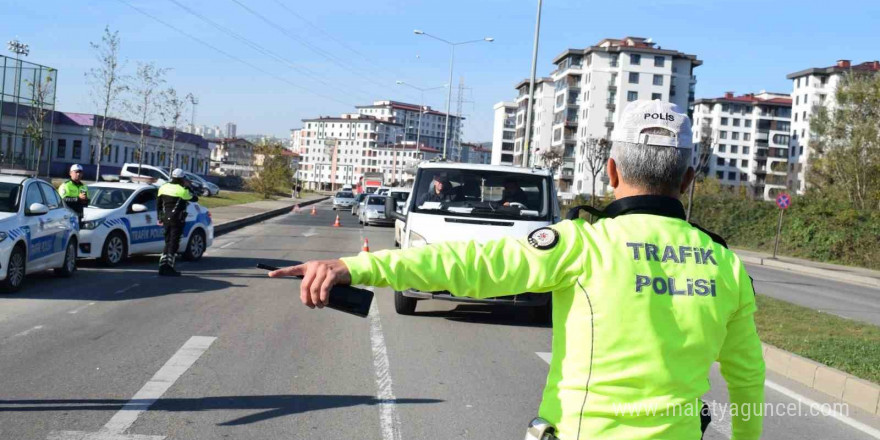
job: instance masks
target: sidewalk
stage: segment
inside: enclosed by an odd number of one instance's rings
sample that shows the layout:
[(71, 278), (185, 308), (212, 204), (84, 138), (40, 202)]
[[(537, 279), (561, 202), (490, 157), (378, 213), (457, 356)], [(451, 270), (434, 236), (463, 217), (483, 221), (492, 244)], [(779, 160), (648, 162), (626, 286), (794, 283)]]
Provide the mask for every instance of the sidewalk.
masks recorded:
[(737, 255), (746, 263), (793, 271), (827, 278), (843, 282), (880, 288), (880, 271), (872, 270), (863, 268), (824, 263), (783, 256), (773, 259), (771, 254), (767, 254), (760, 252), (750, 251), (733, 248)]
[(329, 197), (318, 194), (312, 194), (302, 198), (294, 199), (288, 198), (277, 200), (262, 201), (210, 209), (211, 216), (214, 224), (214, 234), (218, 236), (247, 225), (262, 221), (288, 212), (298, 203), (301, 207), (313, 204), (324, 200)]

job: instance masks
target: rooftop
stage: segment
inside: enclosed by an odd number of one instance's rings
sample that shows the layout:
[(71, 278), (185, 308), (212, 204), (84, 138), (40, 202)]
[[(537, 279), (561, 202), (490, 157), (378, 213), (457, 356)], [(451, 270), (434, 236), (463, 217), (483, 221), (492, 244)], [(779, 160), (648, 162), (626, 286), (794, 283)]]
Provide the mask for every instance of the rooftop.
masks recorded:
[(838, 60), (836, 64), (832, 66), (821, 68), (811, 68), (792, 73), (786, 76), (787, 79), (795, 79), (802, 76), (814, 74), (823, 75), (827, 75), (849, 71), (864, 72), (876, 72), (880, 71), (880, 61), (868, 61), (856, 65), (852, 65), (850, 60)]
[(717, 103), (721, 102), (738, 103), (761, 105), (769, 105), (792, 106), (792, 100), (789, 95), (785, 94), (773, 93), (761, 91), (757, 94), (753, 93), (738, 96), (734, 96), (734, 92), (726, 92), (724, 97), (712, 98), (705, 98), (699, 99), (694, 102), (695, 105), (703, 103)]
[(633, 37), (629, 36), (621, 39), (617, 39), (607, 38), (602, 40), (595, 45), (582, 49), (578, 49), (570, 48), (558, 55), (553, 60), (553, 64), (558, 64), (570, 55), (585, 55), (595, 52), (628, 52), (647, 53), (661, 55), (669, 55), (675, 58), (682, 58), (691, 60), (694, 66), (702, 65), (702, 61), (697, 59), (696, 55), (687, 54), (673, 50), (663, 49), (650, 39), (641, 37)]

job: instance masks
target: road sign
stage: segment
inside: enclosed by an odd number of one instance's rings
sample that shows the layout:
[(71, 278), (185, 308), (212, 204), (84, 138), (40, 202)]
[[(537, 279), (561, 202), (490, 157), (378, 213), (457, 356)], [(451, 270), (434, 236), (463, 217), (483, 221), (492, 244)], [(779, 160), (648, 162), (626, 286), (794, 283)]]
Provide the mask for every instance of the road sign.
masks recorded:
[(791, 204), (791, 198), (789, 194), (785, 193), (780, 193), (776, 198), (776, 203), (780, 209), (787, 209)]

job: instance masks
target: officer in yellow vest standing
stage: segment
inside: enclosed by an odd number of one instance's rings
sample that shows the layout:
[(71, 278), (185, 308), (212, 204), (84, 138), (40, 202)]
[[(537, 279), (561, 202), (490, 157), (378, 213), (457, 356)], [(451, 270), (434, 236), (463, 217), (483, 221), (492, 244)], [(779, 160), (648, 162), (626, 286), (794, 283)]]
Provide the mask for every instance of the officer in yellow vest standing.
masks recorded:
[(160, 226), (164, 226), (164, 232), (165, 244), (162, 256), (160, 257), (159, 276), (178, 276), (182, 275), (174, 268), (180, 240), (185, 226), (188, 202), (198, 202), (198, 197), (192, 194), (187, 185), (185, 178), (185, 172), (178, 168), (172, 171), (172, 180), (162, 185), (158, 192), (158, 221)]
[(59, 194), (64, 201), (66, 205), (76, 213), (79, 220), (82, 220), (84, 209), (89, 204), (90, 200), (88, 187), (82, 181), (83, 171), (83, 167), (77, 163), (71, 166), (69, 171), (70, 179), (64, 182), (58, 189)]
[(552, 292), (553, 322), (552, 359), (540, 409), (525, 438), (575, 440), (626, 439), (700, 439), (708, 424), (709, 412), (699, 398), (710, 389), (708, 377), (712, 364), (718, 360), (729, 390), (733, 440), (759, 439), (762, 431), (765, 367), (753, 317), (756, 309), (753, 286), (743, 264), (720, 237), (687, 222), (680, 196), (693, 181), (691, 122), (676, 105), (658, 101), (634, 101), (626, 107), (612, 136), (612, 149), (606, 168), (616, 199), (593, 225), (578, 218), (534, 231), (526, 239), (508, 238), (487, 242), (444, 243), (397, 251), (382, 251), (339, 260), (315, 261), (274, 271), (269, 276), (305, 276), (300, 287), (301, 302), (312, 308), (327, 305), (329, 290), (335, 284), (360, 284), (426, 291), (447, 290), (456, 295), (483, 298), (527, 292)]

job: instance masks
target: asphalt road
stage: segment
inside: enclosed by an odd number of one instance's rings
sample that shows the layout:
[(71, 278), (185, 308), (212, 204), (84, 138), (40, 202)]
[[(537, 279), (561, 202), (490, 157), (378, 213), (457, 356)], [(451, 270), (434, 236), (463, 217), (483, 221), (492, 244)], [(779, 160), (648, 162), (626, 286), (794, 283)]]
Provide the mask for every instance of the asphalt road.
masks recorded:
[[(546, 375), (551, 329), (530, 323), (521, 311), (440, 302), (420, 303), (416, 316), (396, 316), (390, 290), (377, 288), (372, 315), (365, 320), (328, 309), (313, 311), (299, 304), (297, 280), (269, 280), (256, 264), (284, 265), (287, 261), (338, 257), (359, 251), (365, 237), (374, 251), (393, 246), (392, 228), (362, 228), (348, 213), (341, 213), (342, 228), (330, 228), (335, 214), (324, 201), (315, 217), (306, 212), (282, 216), (220, 237), (202, 261), (182, 264), (183, 278), (157, 278), (157, 257), (136, 258), (113, 270), (85, 261), (73, 280), (56, 279), (50, 274), (28, 278), (24, 291), (0, 298), (0, 439), (118, 440), (197, 439), (519, 439), (536, 410)], [(880, 421), (851, 409), (843, 419), (811, 414), (805, 399), (828, 403), (822, 396), (770, 374), (767, 393), (768, 402), (800, 409), (802, 416), (771, 416), (765, 421), (765, 439), (880, 439)], [(706, 439), (729, 439), (729, 419), (719, 409)], [(723, 382), (715, 371), (706, 400), (721, 405), (727, 401)], [(788, 289), (794, 295), (803, 288), (793, 284)]]

